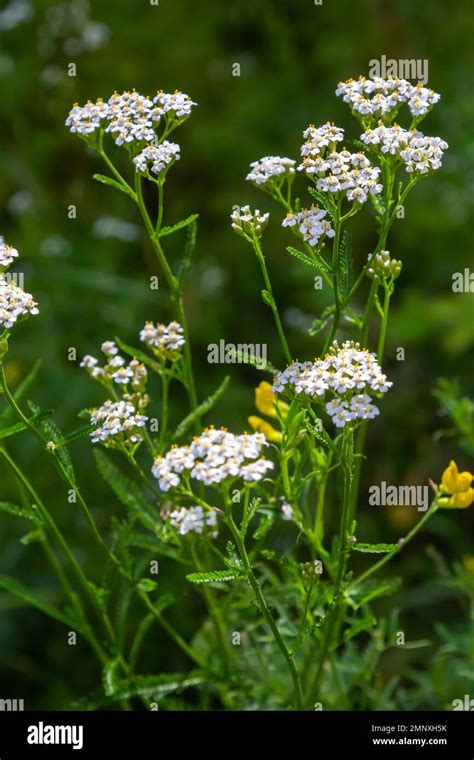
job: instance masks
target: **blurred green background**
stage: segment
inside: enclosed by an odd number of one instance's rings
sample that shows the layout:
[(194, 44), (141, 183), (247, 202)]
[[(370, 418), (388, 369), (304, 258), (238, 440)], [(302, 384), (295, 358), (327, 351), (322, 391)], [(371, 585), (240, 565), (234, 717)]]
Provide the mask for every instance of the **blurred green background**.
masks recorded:
[[(298, 156), (303, 128), (330, 120), (346, 128), (349, 137), (358, 138), (360, 129), (334, 91), (339, 80), (365, 73), (372, 58), (426, 58), (429, 62), (429, 84), (443, 99), (422, 125), (423, 132), (443, 137), (450, 145), (441, 171), (419, 184), (408, 200), (405, 219), (397, 223), (388, 242), (391, 252), (404, 263), (393, 302), (385, 369), (396, 385), (384, 401), (382, 416), (371, 426), (361, 492), (361, 536), (390, 540), (402, 534), (417, 514), (389, 515), (371, 512), (364, 496), (370, 483), (426, 483), (428, 476), (437, 479), (451, 457), (468, 466), (470, 449), (436, 433), (453, 426), (432, 392), (438, 377), (458, 377), (462, 393), (472, 388), (473, 294), (452, 294), (451, 275), (472, 264), (470, 215), (473, 193), (472, 11), (470, 2), (391, 0), (326, 0), (318, 7), (311, 0), (189, 3), (182, 0), (133, 0), (56, 2), (13, 0), (0, 8), (0, 73), (2, 124), (0, 144), (0, 232), (23, 256), (16, 269), (25, 273), (25, 287), (39, 302), (41, 314), (13, 331), (7, 374), (14, 385), (41, 355), (44, 367), (30, 395), (42, 408), (56, 408), (58, 422), (67, 432), (78, 426), (77, 412), (101, 400), (100, 391), (66, 355), (71, 346), (78, 354), (97, 353), (101, 342), (116, 335), (133, 344), (146, 318), (163, 322), (172, 316), (164, 286), (158, 293), (147, 286), (156, 264), (134, 209), (126, 197), (92, 181), (91, 174), (104, 168), (63, 125), (71, 105), (133, 87), (144, 94), (180, 88), (200, 104), (175, 136), (183, 152), (167, 183), (165, 225), (196, 211), (200, 213), (197, 254), (185, 294), (200, 396), (211, 392), (230, 368), (206, 364), (207, 345), (222, 338), (229, 342), (267, 342), (270, 361), (283, 365), (270, 310), (260, 301), (260, 270), (247, 245), (231, 231), (228, 217), (233, 205), (247, 203), (273, 213), (264, 243), (275, 291), (295, 357), (310, 358), (321, 348), (321, 335), (311, 339), (305, 330), (326, 304), (325, 296), (313, 289), (310, 273), (284, 251), (291, 241), (280, 226), (281, 211), (244, 180), (250, 163), (264, 155)], [(67, 648), (64, 629), (0, 594), (0, 652), (2, 696), (25, 697), (28, 707), (66, 708), (72, 695), (84, 693), (97, 676), (85, 647)], [(463, 607), (433, 581), (437, 568), (422, 547), (434, 542), (449, 562), (472, 553), (473, 510), (439, 516), (436, 523), (404, 560), (405, 591), (399, 599), (408, 636), (431, 637), (434, 615), (457, 627)], [(12, 447), (71, 536), (80, 559), (95, 573), (101, 572), (79, 515), (33, 440), (23, 433)], [(50, 577), (35, 544), (26, 547), (16, 542), (22, 530), (1, 518), (2, 571), (44, 587)], [(210, 421), (242, 430), (253, 411), (253, 388), (261, 378), (250, 367), (232, 366), (232, 385)], [(88, 442), (78, 442), (72, 449), (81, 480), (104, 533), (109, 532), (111, 516), (122, 510), (98, 480)], [(353, 225), (356, 262), (361, 266), (376, 239), (371, 209), (365, 208)], [(158, 632), (148, 654), (150, 669), (179, 669), (183, 662)], [(192, 595), (176, 618), (183, 632), (191, 634), (198, 603)], [(172, 261), (178, 264), (184, 237), (169, 238)], [(1, 471), (2, 497), (14, 496), (13, 484)], [(417, 662), (436, 658), (436, 647), (416, 651)], [(406, 362), (394, 361), (398, 345), (406, 348)], [(68, 205), (76, 204), (77, 219), (68, 219)], [(76, 63), (77, 76), (67, 76), (69, 63)], [(233, 63), (240, 63), (241, 77), (232, 76)], [(186, 411), (177, 405), (176, 420)]]

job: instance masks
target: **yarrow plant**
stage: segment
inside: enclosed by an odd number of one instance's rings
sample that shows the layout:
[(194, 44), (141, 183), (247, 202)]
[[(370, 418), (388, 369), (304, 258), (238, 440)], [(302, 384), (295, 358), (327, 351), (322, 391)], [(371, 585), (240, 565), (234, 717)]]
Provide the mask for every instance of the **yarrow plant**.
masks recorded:
[[(5, 445), (0, 446), (2, 461), (12, 471), (29, 506), (24, 512), (41, 536), (41, 544), (63, 588), (67, 604), (62, 610), (35, 604), (85, 638), (103, 669), (104, 702), (128, 708), (160, 700), (160, 709), (186, 706), (186, 689), (197, 689), (199, 704), (229, 709), (313, 709), (316, 703), (328, 708), (358, 704), (360, 661), (373, 673), (379, 658), (391, 644), (390, 631), (374, 633), (373, 601), (394, 587), (378, 575), (440, 509), (467, 508), (474, 500), (471, 474), (451, 462), (433, 488), (432, 506), (398, 544), (373, 544), (363, 541), (364, 528), (358, 526), (359, 486), (368, 423), (384, 413), (382, 400), (393, 384), (383, 366), (390, 305), (403, 264), (386, 247), (397, 209), (417, 183), (441, 168), (446, 141), (419, 133), (418, 125), (440, 99), (433, 90), (398, 79), (359, 79), (339, 84), (336, 91), (359, 122), (355, 151), (343, 128), (331, 122), (303, 129), (300, 158), (266, 156), (251, 163), (246, 179), (276, 205), (278, 212), (261, 211), (246, 204), (232, 208), (231, 227), (256, 254), (264, 286), (261, 297), (272, 313), (281, 347), (257, 385), (254, 404), (243, 410), (240, 431), (203, 423), (228, 387), (228, 377), (207, 399), (198, 399), (183, 295), (196, 241), (196, 214), (165, 227), (165, 181), (181, 157), (180, 145), (167, 138), (190, 117), (197, 103), (181, 92), (146, 95), (131, 91), (73, 106), (65, 125), (94, 151), (109, 172), (94, 179), (128, 196), (141, 218), (168, 291), (172, 320), (137, 326), (136, 346), (115, 338), (101, 342), (102, 359), (86, 353), (79, 365), (99, 389), (96, 406), (80, 411), (84, 426), (64, 436), (48, 415), (31, 404), (28, 412), (21, 407), (22, 387), (12, 394), (3, 368), (12, 326), (39, 310), (32, 296), (5, 278), (6, 269), (17, 260), (18, 251), (2, 242), (0, 246), (0, 348), (2, 397), (17, 423), (2, 438), (28, 428), (74, 495), (108, 567), (106, 579), (90, 579), (71, 548), (62, 528)], [(272, 264), (264, 249), (266, 229), (276, 215), (276, 226), (296, 244), (287, 249), (299, 264), (319, 273), (332, 300), (312, 325), (305, 358), (294, 357), (271, 284)], [(111, 524), (110, 537), (99, 530), (67, 450), (82, 435), (90, 438), (99, 472), (128, 513)], [(189, 667), (182, 674), (141, 673), (138, 668), (143, 642), (156, 625), (170, 638)], [(183, 604), (183, 594), (150, 569), (154, 562), (176, 567), (184, 582), (201, 594), (207, 612), (194, 636), (185, 631), (171, 609)], [(373, 249), (357, 258), (351, 251), (350, 219), (371, 209), (379, 234)], [(186, 233), (185, 251), (179, 270), (170, 263), (162, 240), (181, 231)], [(189, 412), (179, 421), (171, 401), (185, 391)], [(360, 573), (357, 553), (384, 555)], [(307, 203), (294, 196), (296, 184), (309, 185)], [(239, 657), (235, 633), (245, 639), (246, 657)], [(360, 634), (374, 635), (375, 647), (365, 649)], [(395, 123), (404, 111), (411, 117), (406, 129)], [(370, 708), (386, 705), (374, 689)], [(67, 572), (56, 562), (56, 552), (61, 552)]]

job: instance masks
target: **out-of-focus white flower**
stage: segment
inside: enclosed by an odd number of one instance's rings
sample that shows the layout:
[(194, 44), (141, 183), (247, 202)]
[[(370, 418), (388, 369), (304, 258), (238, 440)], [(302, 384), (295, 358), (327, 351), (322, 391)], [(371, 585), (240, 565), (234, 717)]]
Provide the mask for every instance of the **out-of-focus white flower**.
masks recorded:
[(151, 472), (157, 480), (162, 491), (167, 491), (172, 487), (178, 486), (181, 480), (180, 474), (188, 470), (190, 477), (208, 485), (218, 484), (229, 477), (240, 477), (249, 482), (261, 480), (266, 472), (274, 467), (273, 463), (260, 456), (263, 447), (268, 445), (264, 435), (259, 433), (236, 435), (223, 429), (208, 428), (188, 446), (174, 447), (164, 456), (156, 457)]
[(257, 209), (253, 212), (248, 204), (234, 210), (231, 215), (231, 225), (235, 232), (240, 235), (245, 237), (252, 236), (260, 237), (268, 223), (269, 213), (262, 213)]
[(295, 166), (296, 162), (292, 159), (275, 156), (267, 156), (250, 164), (251, 170), (245, 179), (253, 182), (258, 186), (266, 186), (278, 179), (280, 181), (292, 176), (295, 174)]
[(180, 157), (180, 145), (166, 140), (158, 146), (149, 145), (144, 148), (133, 160), (137, 171), (143, 174), (150, 173), (156, 175), (163, 175)]
[(9, 267), (18, 256), (19, 254), (17, 250), (11, 246), (0, 240), (0, 271)]
[(168, 325), (162, 324), (155, 324), (152, 322), (147, 322), (140, 333), (140, 340), (152, 349), (155, 353), (160, 354), (172, 359), (177, 358), (181, 348), (185, 343), (183, 327), (176, 321), (172, 321)]
[(122, 445), (131, 446), (143, 441), (139, 430), (144, 427), (148, 417), (138, 414), (134, 405), (126, 400), (116, 401), (107, 400), (99, 409), (94, 409), (91, 413), (91, 423), (98, 426), (91, 433), (91, 439), (93, 443), (101, 442), (108, 446), (115, 446)]
[(180, 535), (185, 535), (191, 532), (194, 532), (199, 534), (210, 533), (213, 537), (217, 537), (218, 533), (217, 526), (217, 513), (213, 510), (204, 510), (202, 506), (197, 505), (187, 508), (183, 507), (172, 512), (169, 517), (170, 522), (177, 530)]
[(336, 340), (327, 354), (314, 362), (294, 363), (276, 377), (272, 390), (279, 393), (283, 392), (290, 385), (296, 394), (304, 394), (314, 399), (320, 399), (325, 405), (325, 409), (337, 427), (343, 427), (348, 423), (356, 420), (371, 419), (379, 414), (379, 410), (371, 402), (371, 394), (379, 394), (387, 392), (392, 385), (383, 373), (375, 355), (357, 343), (346, 341), (340, 348)]
[(116, 356), (118, 353), (118, 349), (115, 342), (113, 341), (106, 341), (102, 343), (101, 348), (102, 352), (108, 357)]
[(31, 315), (37, 315), (39, 311), (32, 295), (28, 293), (18, 286), (12, 281), (7, 280), (5, 275), (0, 274), (0, 326), (7, 328), (11, 328), (17, 322)]
[(295, 214), (290, 212), (282, 222), (282, 226), (286, 227), (295, 228), (299, 231), (304, 241), (308, 242), (312, 247), (316, 247), (324, 236), (331, 238), (335, 236), (335, 232), (330, 222), (323, 218), (327, 215), (327, 211), (318, 207), (313, 205), (310, 209), (303, 209)]

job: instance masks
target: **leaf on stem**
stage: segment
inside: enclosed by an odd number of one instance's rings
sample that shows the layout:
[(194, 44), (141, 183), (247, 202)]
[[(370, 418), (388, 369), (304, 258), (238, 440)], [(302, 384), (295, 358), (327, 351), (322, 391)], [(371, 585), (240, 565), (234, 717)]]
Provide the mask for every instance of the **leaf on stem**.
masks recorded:
[(334, 201), (329, 193), (323, 193), (317, 190), (313, 186), (308, 186), (308, 192), (323, 208), (327, 210), (333, 221), (334, 221), (337, 213), (337, 207)]
[(197, 420), (212, 409), (217, 402), (225, 392), (230, 380), (230, 376), (226, 376), (221, 384), (214, 393), (203, 401), (199, 406), (183, 419), (176, 429), (171, 439), (175, 441), (186, 433), (194, 423)]
[(160, 238), (171, 234), (192, 224), (198, 219), (199, 215), (198, 213), (195, 213), (182, 220), (171, 226), (162, 227), (158, 235)]
[(161, 368), (156, 361), (155, 361), (149, 356), (144, 352), (139, 349), (129, 345), (123, 342), (119, 337), (115, 337), (114, 340), (121, 350), (125, 353), (133, 358), (138, 360), (144, 364), (150, 367), (154, 372), (160, 372)]
[(77, 629), (77, 621), (73, 621), (59, 610), (55, 607), (49, 604), (40, 598), (17, 580), (5, 575), (0, 575), (0, 587), (9, 593), (18, 598), (28, 605), (34, 607), (50, 617), (70, 627)]
[[(38, 416), (38, 422), (40, 428), (49, 441), (55, 444), (65, 439), (61, 431), (52, 418), (41, 418), (40, 415), (42, 414), (40, 408), (32, 402), (28, 400), (28, 404), (33, 413)], [(76, 480), (71, 458), (65, 445), (61, 446), (56, 453), (64, 469), (68, 474), (69, 478), (74, 482)]]
[(352, 268), (351, 251), (351, 234), (345, 229), (339, 248), (338, 264), (339, 270), (339, 274), (338, 285), (340, 300), (344, 302), (349, 292)]
[(190, 268), (192, 259), (193, 258), (196, 246), (197, 230), (197, 224), (194, 220), (189, 226), (187, 230), (187, 234), (183, 257), (178, 274), (178, 278), (179, 286), (181, 287)]
[(326, 265), (320, 261), (311, 258), (307, 255), (295, 248), (291, 246), (287, 246), (287, 251), (293, 256), (301, 261), (307, 265), (318, 270), (318, 271), (329, 272), (330, 268)]
[(263, 301), (267, 305), (271, 308), (274, 309), (276, 305), (274, 299), (272, 295), (268, 290), (264, 289), (262, 289), (261, 293)]
[(7, 502), (0, 502), (0, 510), (13, 516), (23, 519), (40, 522), (39, 514), (35, 515), (31, 510), (17, 506), (18, 505)]
[[(13, 394), (14, 399), (18, 403), (32, 384), (42, 364), (42, 360), (38, 359), (23, 380), (19, 385)], [(10, 406), (7, 406), (0, 416), (0, 421), (5, 420), (14, 413)]]
[(399, 548), (396, 544), (386, 543), (371, 544), (369, 543), (357, 543), (353, 545), (352, 550), (365, 553), (391, 553), (395, 551)]
[(156, 519), (152, 518), (148, 511), (148, 504), (138, 484), (125, 475), (119, 467), (115, 465), (103, 451), (99, 449), (94, 449), (94, 455), (99, 472), (119, 499), (127, 508), (131, 509), (148, 529), (154, 530)]
[(134, 195), (130, 188), (111, 178), (105, 175), (99, 174), (94, 174), (93, 179), (103, 184), (114, 188), (130, 196), (130, 197), (134, 197)]
[(186, 579), (194, 584), (217, 582), (226, 582), (238, 579), (244, 576), (240, 573), (227, 570), (220, 571), (211, 571), (200, 573), (193, 573), (186, 575)]

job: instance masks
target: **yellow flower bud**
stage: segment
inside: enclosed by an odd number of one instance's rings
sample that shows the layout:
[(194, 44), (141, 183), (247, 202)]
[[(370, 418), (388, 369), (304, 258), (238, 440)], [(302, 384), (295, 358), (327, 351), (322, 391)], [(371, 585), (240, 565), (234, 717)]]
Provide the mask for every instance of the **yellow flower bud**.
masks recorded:
[(270, 383), (263, 380), (255, 390), (255, 406), (260, 413), (275, 418), (278, 416), (275, 408), (275, 405), (283, 417), (287, 414), (289, 408), (287, 404), (277, 399), (277, 395), (272, 391)]

